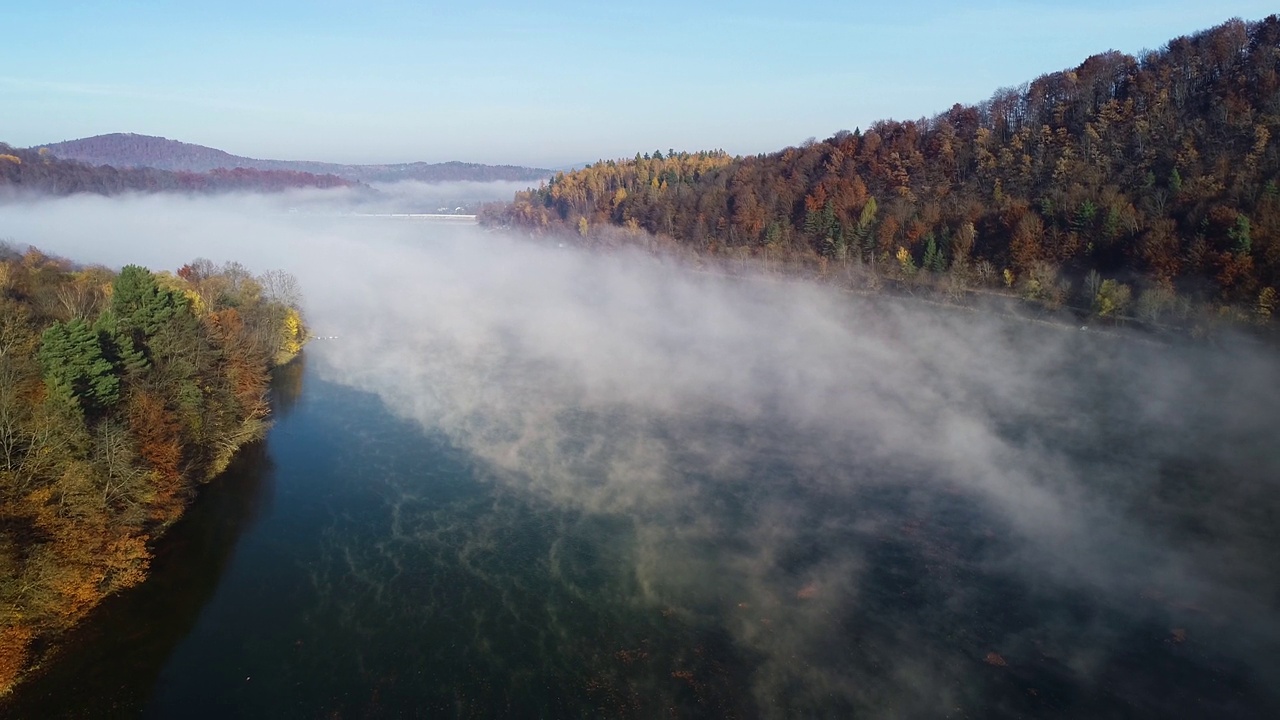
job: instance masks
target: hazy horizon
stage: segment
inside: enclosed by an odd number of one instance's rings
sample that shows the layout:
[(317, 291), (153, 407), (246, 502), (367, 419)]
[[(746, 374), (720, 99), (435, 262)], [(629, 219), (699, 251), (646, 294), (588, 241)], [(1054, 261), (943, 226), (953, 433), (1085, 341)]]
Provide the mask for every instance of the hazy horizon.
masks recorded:
[(162, 136), (254, 158), (362, 164), (459, 161), (554, 168), (654, 151), (721, 149), (740, 156), (766, 152), (888, 119), (916, 119), (987, 99), (997, 90), (1079, 65), (1089, 56), (1115, 49), (1133, 55), (1237, 17), (1256, 21), (1276, 9), (1258, 0), (1107, 3), (1096, 1), (997, 2), (959, 7), (931, 0), (886, 6), (738, 3), (731, 10), (669, 2), (641, 7), (495, 4), (434, 8), (409, 4), (350, 7), (336, 3), (223, 3), (205, 10), (178, 3), (147, 6), (145, 13), (116, 5), (82, 7), (54, 1), (12, 8), (7, 19), (20, 31), (0, 46), (0, 113), (1, 141), (23, 148), (117, 131)]

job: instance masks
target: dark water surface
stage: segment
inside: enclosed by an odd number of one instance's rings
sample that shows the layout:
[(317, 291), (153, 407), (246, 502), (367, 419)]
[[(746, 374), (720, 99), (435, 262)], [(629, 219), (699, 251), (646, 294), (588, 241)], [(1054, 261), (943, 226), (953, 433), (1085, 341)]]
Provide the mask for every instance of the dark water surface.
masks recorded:
[[(1026, 551), (1019, 533), (976, 492), (906, 461), (824, 453), (811, 428), (714, 409), (650, 415), (619, 407), (560, 408), (554, 421), (578, 432), (556, 448), (566, 458), (606, 458), (612, 439), (641, 437), (672, 451), (663, 461), (679, 471), (678, 496), (630, 504), (631, 513), (591, 510), (608, 504), (559, 501), (428, 428), (392, 414), (378, 396), (325, 379), (326, 348), (317, 342), (307, 363), (278, 381), (277, 422), (264, 446), (248, 449), (233, 470), (206, 491), (158, 550), (152, 577), (141, 587), (111, 600), (69, 642), (61, 660), (20, 691), (8, 711), (16, 717), (290, 718), (487, 717), (1276, 717), (1275, 584), (1271, 576), (1224, 610), (1145, 585), (1101, 588), (1047, 565), (1071, 565), (1072, 547), (1056, 548), (1061, 557)], [(1197, 540), (1219, 532), (1194, 514), (1160, 514), (1202, 490), (1207, 477), (1224, 484), (1272, 461), (1239, 456), (1268, 451), (1242, 439), (1232, 461), (1213, 454), (1180, 455), (1175, 442), (1148, 443), (1121, 410), (1099, 399), (1097, 423), (1117, 414), (1111, 442), (1077, 449), (1082, 461), (1109, 468), (1158, 466), (1160, 498), (1119, 498), (1114, 506), (1132, 522), (1196, 555)], [(1274, 517), (1260, 518), (1226, 541), (1246, 571), (1275, 557)], [(1007, 435), (1048, 433), (1021, 418), (1008, 418)], [(739, 450), (723, 463), (707, 462), (718, 446)], [(604, 481), (574, 492), (618, 492)], [(630, 490), (644, 497), (646, 479), (637, 477)]]

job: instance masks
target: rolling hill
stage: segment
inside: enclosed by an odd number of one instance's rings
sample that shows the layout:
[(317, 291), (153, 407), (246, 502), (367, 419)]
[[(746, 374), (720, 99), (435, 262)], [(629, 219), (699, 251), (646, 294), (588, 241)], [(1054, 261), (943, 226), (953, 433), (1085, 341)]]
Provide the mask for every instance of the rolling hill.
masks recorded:
[(373, 165), (348, 165), (322, 162), (257, 159), (234, 155), (218, 149), (160, 137), (127, 133), (114, 133), (38, 146), (57, 157), (95, 165), (108, 165), (119, 168), (148, 168), (186, 172), (205, 172), (221, 169), (245, 168), (254, 170), (300, 172), (318, 175), (333, 175), (355, 182), (391, 182), (405, 180), (432, 182), (457, 181), (535, 181), (547, 178), (552, 174), (550, 170), (507, 165), (487, 165), (454, 161), (442, 163), (421, 162)]
[(1078, 66), (1005, 89), (977, 106), (956, 105), (930, 119), (880, 121), (867, 128), (757, 156), (733, 157), (721, 152), (645, 154), (558, 174), (544, 187), (519, 194), (509, 206), (486, 213), (485, 222), (579, 235), (587, 243), (646, 242), (649, 236), (701, 257), (756, 260), (866, 285), (930, 286), (952, 295), (974, 292), (1016, 294), (1054, 307), (1067, 303), (1106, 316), (1136, 316), (1152, 322), (1179, 322), (1193, 305), (1266, 322), (1277, 308), (1280, 285), (1280, 62), (1280, 16), (1254, 22), (1233, 20), (1136, 57), (1113, 51), (1090, 57)]
[(288, 170), (265, 170), (239, 167), (231, 169), (221, 168), (200, 172), (139, 167), (118, 167), (60, 158), (46, 151), (14, 148), (0, 141), (0, 201), (33, 194), (59, 196), (86, 193), (113, 195), (134, 192), (182, 192), (186, 193), (255, 192), (276, 192), (290, 189), (360, 187), (359, 183), (329, 174), (319, 174)]

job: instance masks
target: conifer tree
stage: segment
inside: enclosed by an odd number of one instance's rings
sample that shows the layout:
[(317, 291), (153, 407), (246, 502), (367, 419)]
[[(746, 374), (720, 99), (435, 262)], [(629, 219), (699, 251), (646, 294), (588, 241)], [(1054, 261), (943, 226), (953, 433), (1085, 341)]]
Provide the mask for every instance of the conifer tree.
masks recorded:
[(51, 396), (67, 403), (76, 411), (92, 417), (114, 406), (119, 401), (120, 383), (115, 365), (105, 356), (97, 334), (81, 320), (77, 319), (66, 323), (57, 322), (43, 333), (39, 357), (44, 373), (45, 381)]

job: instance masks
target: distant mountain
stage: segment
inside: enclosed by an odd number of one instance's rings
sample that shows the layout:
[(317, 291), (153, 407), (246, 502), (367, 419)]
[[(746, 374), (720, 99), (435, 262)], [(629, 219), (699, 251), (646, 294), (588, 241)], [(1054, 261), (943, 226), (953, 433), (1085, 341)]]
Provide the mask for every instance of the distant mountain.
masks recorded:
[(133, 192), (166, 192), (211, 193), (236, 191), (269, 192), (300, 188), (358, 187), (359, 183), (330, 174), (319, 174), (287, 170), (264, 170), (240, 167), (232, 169), (220, 168), (203, 172), (175, 171), (146, 167), (117, 167), (59, 158), (44, 150), (19, 149), (0, 142), (0, 201), (18, 193), (32, 193), (58, 196), (85, 193), (112, 195)]
[(108, 165), (119, 168), (152, 168), (171, 171), (204, 172), (219, 169), (247, 168), (256, 170), (301, 172), (319, 175), (329, 174), (357, 182), (390, 182), (404, 180), (431, 182), (456, 181), (535, 181), (547, 178), (553, 173), (546, 169), (504, 165), (488, 165), (462, 162), (353, 165), (320, 162), (259, 159), (238, 156), (213, 148), (159, 137), (126, 133), (113, 133), (41, 146), (57, 157), (97, 165)]

